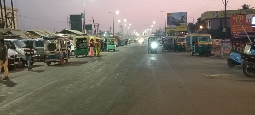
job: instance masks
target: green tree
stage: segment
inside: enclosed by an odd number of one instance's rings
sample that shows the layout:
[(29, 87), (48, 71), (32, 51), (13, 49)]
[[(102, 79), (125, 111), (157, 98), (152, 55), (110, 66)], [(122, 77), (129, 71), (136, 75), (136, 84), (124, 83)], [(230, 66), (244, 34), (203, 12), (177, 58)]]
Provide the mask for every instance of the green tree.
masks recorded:
[(253, 9), (255, 7), (249, 7), (251, 6), (247, 4), (243, 4), (241, 7), (243, 8), (241, 9)]
[(192, 23), (189, 23), (188, 26), (189, 31), (192, 33), (194, 33), (196, 30), (196, 25)]

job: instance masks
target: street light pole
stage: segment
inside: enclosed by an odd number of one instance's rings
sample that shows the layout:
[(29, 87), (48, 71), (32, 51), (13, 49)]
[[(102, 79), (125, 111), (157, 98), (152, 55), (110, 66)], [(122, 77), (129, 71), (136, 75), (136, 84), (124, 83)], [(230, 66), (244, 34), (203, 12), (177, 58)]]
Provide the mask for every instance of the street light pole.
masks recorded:
[(113, 37), (114, 35), (114, 12), (113, 14)]

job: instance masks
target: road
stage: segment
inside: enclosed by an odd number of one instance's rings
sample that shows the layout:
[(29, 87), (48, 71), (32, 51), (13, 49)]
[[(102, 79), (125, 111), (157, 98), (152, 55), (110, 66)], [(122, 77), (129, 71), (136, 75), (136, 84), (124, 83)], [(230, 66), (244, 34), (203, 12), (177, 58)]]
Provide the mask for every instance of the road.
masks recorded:
[(147, 45), (132, 44), (128, 46), (118, 47), (116, 52), (103, 52), (103, 57), (85, 58), (72, 58), (68, 64), (47, 66), (43, 62), (36, 63), (33, 71), (28, 71), (21, 69), (11, 71), (10, 77), (12, 81), (0, 81), (0, 115), (185, 115), (250, 115), (255, 113), (255, 88), (253, 88), (255, 79), (246, 77), (242, 72), (241, 67), (228, 68), (226, 64), (226, 60), (215, 57), (210, 57), (192, 56), (187, 52), (183, 53), (179, 52), (160, 52), (157, 54), (147, 54)]

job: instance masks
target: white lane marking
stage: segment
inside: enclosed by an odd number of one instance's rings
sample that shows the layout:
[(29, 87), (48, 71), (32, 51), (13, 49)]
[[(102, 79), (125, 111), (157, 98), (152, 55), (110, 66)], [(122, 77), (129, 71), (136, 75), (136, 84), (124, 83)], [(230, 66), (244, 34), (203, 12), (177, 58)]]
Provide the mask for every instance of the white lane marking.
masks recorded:
[(37, 89), (25, 95), (10, 102), (4, 105), (0, 108), (0, 110), (2, 110), (6, 108), (11, 105), (11, 104), (20, 102), (23, 98), (25, 98), (34, 93), (52, 84), (58, 81), (57, 79), (56, 81), (54, 81)]

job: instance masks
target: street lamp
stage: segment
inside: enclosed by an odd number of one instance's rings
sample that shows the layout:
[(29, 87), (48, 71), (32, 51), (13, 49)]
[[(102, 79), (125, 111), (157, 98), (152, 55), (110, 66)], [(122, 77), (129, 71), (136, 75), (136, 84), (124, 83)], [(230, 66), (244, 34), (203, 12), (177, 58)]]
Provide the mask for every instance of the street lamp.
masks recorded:
[(128, 20), (124, 19), (124, 23), (125, 22)]
[(153, 27), (153, 25), (150, 26)]
[(131, 26), (131, 24), (128, 25)]
[(153, 25), (154, 24), (157, 22), (153, 21)]
[(194, 17), (191, 17), (189, 18), (193, 18), (193, 25), (194, 23)]
[(119, 11), (114, 12), (116, 13), (112, 12), (108, 12), (111, 13), (113, 14), (113, 37), (114, 35), (114, 14), (119, 14)]

